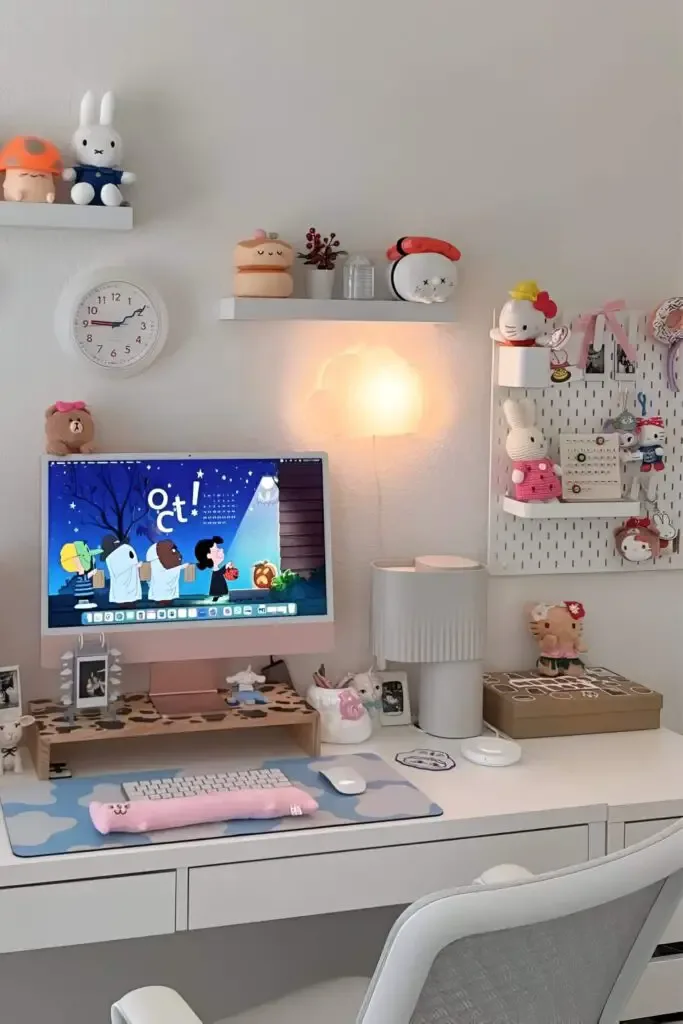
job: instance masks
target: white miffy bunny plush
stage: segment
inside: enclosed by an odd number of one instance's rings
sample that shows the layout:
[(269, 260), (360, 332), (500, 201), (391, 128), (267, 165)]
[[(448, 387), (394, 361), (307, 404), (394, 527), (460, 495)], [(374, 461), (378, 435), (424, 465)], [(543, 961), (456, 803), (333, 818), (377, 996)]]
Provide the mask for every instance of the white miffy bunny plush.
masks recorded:
[(548, 446), (542, 430), (536, 423), (536, 411), (534, 402), (530, 399), (526, 398), (518, 401), (507, 399), (503, 404), (504, 413), (510, 428), (506, 441), (506, 450), (513, 463), (512, 481), (515, 486), (515, 496), (518, 500), (528, 502), (545, 502), (558, 500), (562, 490), (560, 481), (561, 469), (547, 457)]
[(82, 98), (80, 109), (80, 123), (72, 138), (72, 146), (77, 158), (77, 164), (63, 171), (63, 180), (73, 183), (71, 190), (71, 200), (78, 205), (95, 205), (118, 206), (124, 201), (118, 185), (135, 182), (135, 173), (121, 169), (123, 150), (121, 138), (112, 126), (114, 111), (114, 94), (106, 91), (101, 100), (99, 124), (95, 121), (96, 107), (94, 94), (89, 90)]

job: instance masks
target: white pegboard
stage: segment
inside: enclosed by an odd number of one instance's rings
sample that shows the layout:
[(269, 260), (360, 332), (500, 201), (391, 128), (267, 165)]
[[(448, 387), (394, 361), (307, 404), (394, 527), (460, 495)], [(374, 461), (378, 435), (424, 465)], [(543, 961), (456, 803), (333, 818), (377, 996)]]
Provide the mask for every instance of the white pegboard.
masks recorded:
[[(490, 512), (489, 517), (489, 572), (494, 575), (520, 575), (634, 571), (640, 572), (683, 568), (683, 554), (662, 554), (658, 560), (640, 565), (625, 561), (617, 555), (614, 543), (614, 529), (623, 521), (619, 519), (538, 520), (518, 518), (503, 511), (501, 498), (511, 491), (511, 464), (504, 447), (508, 429), (501, 406), (507, 397), (531, 397), (536, 404), (537, 420), (550, 444), (550, 456), (559, 462), (559, 433), (600, 432), (605, 419), (618, 415), (621, 407), (621, 389), (628, 388), (630, 410), (636, 415), (641, 415), (635, 394), (641, 390), (648, 396), (648, 413), (662, 415), (666, 426), (666, 468), (660, 479), (657, 502), (660, 509), (669, 514), (675, 526), (683, 527), (683, 447), (681, 440), (683, 417), (683, 394), (675, 394), (667, 388), (665, 347), (653, 341), (646, 333), (646, 313), (626, 312), (617, 315), (638, 352), (638, 366), (627, 384), (614, 379), (615, 339), (600, 317), (596, 339), (605, 343), (605, 376), (539, 389), (511, 389), (498, 387), (495, 354), (492, 381)], [(570, 343), (573, 355), (578, 350), (583, 333), (574, 331)], [(683, 351), (680, 371), (683, 382)]]

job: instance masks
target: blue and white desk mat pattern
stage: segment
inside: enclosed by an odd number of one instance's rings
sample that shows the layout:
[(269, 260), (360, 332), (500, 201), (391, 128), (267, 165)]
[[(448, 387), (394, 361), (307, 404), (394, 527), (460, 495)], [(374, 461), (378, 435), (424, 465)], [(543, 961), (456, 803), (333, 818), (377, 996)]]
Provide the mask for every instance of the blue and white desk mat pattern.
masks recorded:
[[(121, 781), (200, 774), (197, 768), (130, 772), (41, 782), (6, 775), (0, 788), (0, 797), (8, 835), (14, 854), (21, 857), (34, 857), (95, 850), (99, 848), (128, 847), (206, 839), (437, 816), (443, 814), (442, 809), (374, 753), (364, 753), (345, 756), (268, 759), (248, 767), (280, 768), (294, 785), (308, 791), (320, 805), (313, 816), (258, 820), (236, 820), (142, 833), (99, 834), (92, 825), (88, 810), (90, 801), (118, 802), (123, 799)], [(354, 766), (367, 782), (367, 790), (357, 797), (338, 794), (319, 774), (320, 768), (336, 764)], [(219, 770), (215, 765), (202, 771)]]

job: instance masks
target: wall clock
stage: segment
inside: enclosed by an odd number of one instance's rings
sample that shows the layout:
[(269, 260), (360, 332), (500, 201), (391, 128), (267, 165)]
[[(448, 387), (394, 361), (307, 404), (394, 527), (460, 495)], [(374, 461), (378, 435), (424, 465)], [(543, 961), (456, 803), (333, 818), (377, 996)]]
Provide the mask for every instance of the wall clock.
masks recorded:
[(168, 325), (167, 309), (159, 293), (133, 271), (120, 268), (99, 268), (77, 276), (68, 284), (58, 304), (55, 317), (56, 331), (64, 347), (85, 363), (112, 376), (130, 376), (147, 368), (160, 353), (166, 340)]

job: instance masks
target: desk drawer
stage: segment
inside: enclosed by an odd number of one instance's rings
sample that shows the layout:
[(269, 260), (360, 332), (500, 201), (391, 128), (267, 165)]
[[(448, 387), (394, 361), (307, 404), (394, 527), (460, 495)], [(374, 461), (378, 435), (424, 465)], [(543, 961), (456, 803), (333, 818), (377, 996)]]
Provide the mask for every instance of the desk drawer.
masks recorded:
[(418, 898), (440, 889), (469, 884), (486, 869), (502, 863), (517, 863), (536, 873), (568, 866), (588, 859), (588, 826), (563, 828), (468, 839), (436, 842), (191, 869), (189, 873), (189, 929), (196, 929), (352, 910), (380, 906), (407, 904)]
[(175, 931), (175, 871), (148, 874), (0, 889), (0, 953), (64, 946), (171, 933)]
[(677, 1014), (683, 1012), (683, 956), (673, 956), (671, 957), (662, 957), (650, 962), (643, 975), (623, 1015), (623, 1021), (634, 1020), (668, 1014)]
[[(626, 847), (640, 843), (675, 823), (680, 819), (672, 818), (625, 823), (625, 843)], [(662, 943), (683, 942), (683, 904), (679, 904), (661, 940)]]

